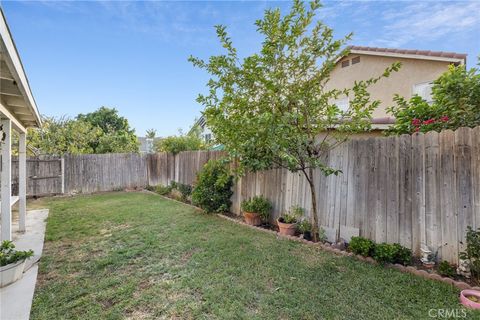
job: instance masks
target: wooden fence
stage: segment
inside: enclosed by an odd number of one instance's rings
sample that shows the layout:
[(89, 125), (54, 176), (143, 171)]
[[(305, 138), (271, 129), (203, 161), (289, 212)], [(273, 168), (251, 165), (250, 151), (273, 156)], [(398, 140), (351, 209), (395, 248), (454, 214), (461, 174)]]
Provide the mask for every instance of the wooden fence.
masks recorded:
[[(437, 251), (441, 258), (453, 262), (457, 261), (458, 253), (464, 250), (466, 226), (480, 227), (480, 126), (474, 129), (462, 128), (456, 131), (433, 132), (395, 137), (352, 140), (331, 151), (326, 160), (331, 167), (342, 170), (339, 176), (324, 177), (318, 170), (315, 181), (316, 185), (319, 220), (331, 239), (359, 234), (379, 242), (396, 242), (413, 249), (417, 254), (423, 244)], [(149, 155), (127, 154), (65, 156), (65, 193), (80, 192), (84, 193), (141, 187), (148, 185), (166, 185), (173, 181), (189, 184), (194, 182), (196, 174), (209, 159), (219, 159), (224, 153), (220, 151), (191, 151), (174, 155), (162, 153)], [(311, 214), (311, 198), (308, 185), (302, 175), (281, 169), (267, 171), (247, 174), (235, 183), (231, 211), (240, 215), (240, 205), (243, 200), (255, 195), (263, 195), (270, 199), (274, 206), (272, 220), (293, 205), (305, 207), (307, 216)]]

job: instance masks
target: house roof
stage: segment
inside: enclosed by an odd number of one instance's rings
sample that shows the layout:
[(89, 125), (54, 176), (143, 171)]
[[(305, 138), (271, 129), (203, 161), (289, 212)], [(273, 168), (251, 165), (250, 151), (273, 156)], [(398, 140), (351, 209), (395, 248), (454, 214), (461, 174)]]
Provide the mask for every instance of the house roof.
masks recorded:
[(426, 60), (447, 61), (456, 64), (465, 64), (466, 62), (467, 54), (461, 53), (439, 51), (408, 49), (384, 48), (377, 47), (357, 46), (349, 46), (348, 48), (351, 54), (362, 54), (371, 55), (386, 56), (406, 58)]
[(41, 121), (37, 106), (30, 88), (28, 80), (16, 46), (13, 39), (3, 12), (0, 7), (0, 113), (5, 117), (11, 119), (14, 128), (23, 132), (28, 127), (36, 127), (41, 125)]

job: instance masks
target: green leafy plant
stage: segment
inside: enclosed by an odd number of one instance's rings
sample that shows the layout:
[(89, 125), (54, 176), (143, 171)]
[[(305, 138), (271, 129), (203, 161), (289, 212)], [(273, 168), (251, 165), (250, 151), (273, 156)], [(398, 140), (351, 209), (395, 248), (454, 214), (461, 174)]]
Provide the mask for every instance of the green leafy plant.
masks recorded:
[(363, 256), (370, 256), (374, 250), (375, 244), (372, 240), (362, 237), (352, 237), (351, 240), (348, 245), (348, 249), (352, 252), (356, 254), (359, 254)]
[(262, 220), (266, 221), (269, 219), (272, 208), (273, 208), (271, 202), (262, 196), (256, 196), (254, 197), (243, 201), (241, 205), (242, 210), (246, 212), (256, 213), (259, 214), (262, 219)]
[(172, 187), (171, 186), (167, 186), (160, 185), (156, 186), (154, 191), (159, 194), (162, 195), (167, 195), (172, 191)]
[(388, 243), (375, 244), (373, 252), (373, 258), (381, 263), (400, 263), (406, 265), (411, 263), (412, 257), (412, 253), (410, 249), (404, 247), (397, 243), (392, 244)]
[(395, 242), (394, 246), (396, 250), (395, 261), (393, 262), (398, 263), (404, 265), (410, 265), (413, 257), (411, 249), (405, 247)]
[(461, 259), (468, 260), (470, 264), (470, 268), (473, 279), (474, 277), (478, 281), (480, 281), (480, 227), (476, 230), (469, 226), (467, 227), (466, 242), (466, 250), (459, 255)]
[(227, 212), (232, 204), (230, 199), (233, 194), (232, 188), (233, 184), (233, 177), (230, 173), (227, 165), (219, 160), (210, 160), (197, 175), (197, 182), (193, 190), (192, 197), (192, 202), (203, 209), (208, 213)]
[(311, 232), (312, 226), (310, 222), (306, 219), (302, 219), (298, 224), (297, 227), (300, 233), (304, 234), (308, 232)]
[[(338, 89), (328, 85), (338, 60), (350, 53), (346, 43), (351, 39), (351, 34), (339, 39), (334, 39), (334, 31), (316, 17), (321, 5), (319, 0), (313, 0), (308, 5), (299, 0), (294, 0), (290, 11), (283, 15), (278, 8), (267, 9), (263, 18), (254, 22), (262, 40), (259, 51), (242, 59), (227, 33), (225, 25), (216, 26), (217, 36), (225, 52), (205, 60), (193, 57), (189, 59), (193, 65), (207, 71), (211, 76), (207, 84), (208, 90), (206, 95), (199, 95), (197, 101), (206, 107), (203, 114), (218, 143), (224, 145), (229, 157), (238, 163), (236, 174), (280, 167), (303, 175), (307, 180), (312, 200), (312, 233), (316, 239), (319, 225), (316, 199), (315, 178), (315, 169), (319, 170), (326, 176), (340, 174), (340, 169), (329, 167), (324, 157), (333, 149), (339, 146), (353, 133), (368, 131), (371, 127), (371, 114), (379, 105), (381, 101), (372, 101), (368, 88), (400, 68), (400, 63), (395, 63), (388, 67), (376, 77), (357, 81), (350, 87)], [(334, 100), (349, 96), (350, 108), (344, 111), (337, 106)]]
[(450, 264), (450, 263), (446, 261), (441, 261), (438, 267), (438, 271), (440, 275), (448, 277), (454, 277), (456, 273), (456, 271), (455, 267)]
[(304, 215), (304, 210), (302, 207), (296, 206), (292, 206), (289, 211), (285, 212), (279, 219), (279, 221), (288, 224), (292, 224), (297, 223), (300, 218)]
[(0, 248), (0, 267), (20, 261), (24, 260), (34, 255), (32, 250), (24, 251), (17, 251), (16, 252), (14, 243), (11, 241), (5, 240), (1, 243)]
[(480, 125), (480, 86), (480, 75), (478, 67), (467, 70), (465, 65), (453, 66), (433, 82), (432, 91), (432, 102), (429, 103), (416, 94), (409, 100), (397, 95), (393, 98), (396, 104), (386, 110), (395, 117), (396, 123), (386, 132), (390, 134), (409, 134), (417, 132), (440, 131), (446, 129), (450, 129), (454, 130), (460, 127), (474, 127)]
[(207, 147), (197, 131), (195, 130), (188, 134), (184, 134), (179, 131), (179, 135), (169, 136), (158, 140), (154, 142), (154, 147), (157, 152), (166, 152), (174, 154), (184, 151), (201, 150), (205, 150)]
[(193, 187), (190, 185), (181, 183), (177, 183), (176, 185), (176, 189), (181, 193), (181, 200), (185, 202), (186, 200), (187, 202), (188, 198), (192, 193)]

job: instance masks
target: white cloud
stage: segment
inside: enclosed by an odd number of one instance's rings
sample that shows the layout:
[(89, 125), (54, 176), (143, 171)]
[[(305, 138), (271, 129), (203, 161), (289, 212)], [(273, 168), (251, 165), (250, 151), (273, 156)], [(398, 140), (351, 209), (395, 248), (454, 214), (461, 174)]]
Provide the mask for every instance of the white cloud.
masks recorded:
[(380, 37), (371, 41), (370, 45), (379, 45), (393, 47), (400, 47), (405, 45), (412, 41), (428, 41), (441, 39), (444, 37), (450, 37), (466, 31), (477, 30), (480, 34), (480, 2), (464, 2), (421, 2), (409, 3), (400, 10), (396, 11), (388, 10), (383, 12), (381, 19), (384, 23), (383, 30)]

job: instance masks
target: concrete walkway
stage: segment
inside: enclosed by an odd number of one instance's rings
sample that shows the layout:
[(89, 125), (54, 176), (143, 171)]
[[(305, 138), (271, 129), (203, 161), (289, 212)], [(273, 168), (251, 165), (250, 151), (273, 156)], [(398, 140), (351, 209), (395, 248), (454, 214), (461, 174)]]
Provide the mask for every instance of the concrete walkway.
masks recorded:
[(17, 250), (24, 250), (32, 249), (34, 252), (34, 257), (28, 260), (26, 265), (24, 274), (22, 279), (12, 284), (0, 289), (0, 320), (20, 320), (29, 319), (31, 307), (38, 271), (38, 261), (42, 253), (46, 223), (46, 219), (48, 215), (48, 209), (36, 210), (27, 211), (26, 228), (26, 233), (17, 233), (18, 224), (13, 225), (13, 239)]

